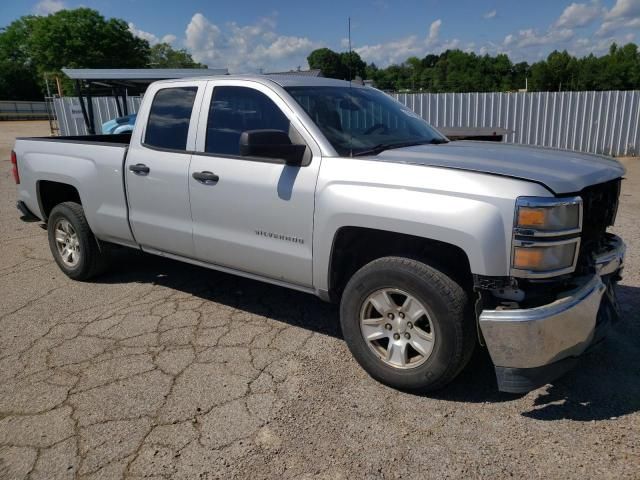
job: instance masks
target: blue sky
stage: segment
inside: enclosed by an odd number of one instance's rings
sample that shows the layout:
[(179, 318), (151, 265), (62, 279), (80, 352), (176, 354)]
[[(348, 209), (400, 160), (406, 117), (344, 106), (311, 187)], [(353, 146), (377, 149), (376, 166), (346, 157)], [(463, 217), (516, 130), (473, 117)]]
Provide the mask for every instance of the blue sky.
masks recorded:
[(119, 17), (129, 22), (131, 32), (152, 42), (167, 41), (177, 48), (185, 48), (199, 61), (214, 67), (228, 67), (232, 72), (273, 71), (306, 66), (306, 57), (312, 49), (324, 46), (337, 50), (346, 49), (347, 17), (352, 17), (352, 45), (365, 60), (382, 66), (401, 62), (411, 55), (421, 57), (429, 53), (438, 53), (448, 48), (457, 48), (478, 53), (508, 53), (513, 60), (534, 61), (545, 57), (554, 49), (566, 49), (576, 55), (605, 53), (612, 42), (640, 42), (640, 0), (588, 0), (572, 2), (563, 0), (512, 1), (492, 0), (423, 0), (289, 1), (239, 0), (235, 1), (167, 0), (24, 0), (17, 2), (4, 0), (0, 8), (0, 25), (5, 25), (24, 14), (46, 15), (61, 9), (82, 6), (93, 7), (107, 17)]

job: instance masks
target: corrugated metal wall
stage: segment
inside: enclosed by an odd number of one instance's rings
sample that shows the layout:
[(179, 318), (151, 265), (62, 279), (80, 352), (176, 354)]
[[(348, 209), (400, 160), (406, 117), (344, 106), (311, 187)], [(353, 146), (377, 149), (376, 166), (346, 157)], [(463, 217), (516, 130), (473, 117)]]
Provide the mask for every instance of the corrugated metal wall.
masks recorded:
[[(640, 91), (605, 91), (601, 92), (541, 92), (519, 93), (451, 93), (429, 94), (394, 94), (396, 98), (434, 126), (439, 127), (500, 127), (511, 131), (504, 141), (514, 143), (552, 147), (619, 156), (627, 155), (634, 156), (640, 155)], [(74, 97), (53, 99), (61, 135), (82, 135), (87, 133), (78, 99)], [(114, 97), (95, 97), (93, 101), (97, 129), (105, 122), (118, 116)], [(140, 104), (140, 97), (128, 97), (129, 113), (136, 112)], [(356, 117), (354, 123), (360, 124)]]
[[(60, 135), (84, 135), (88, 134), (82, 114), (80, 103), (78, 97), (63, 97), (53, 99), (55, 111), (60, 130)], [(96, 133), (101, 133), (100, 128), (103, 123), (119, 116), (116, 104), (115, 97), (92, 97), (94, 113)], [(129, 113), (136, 113), (141, 103), (141, 97), (128, 97), (127, 104)]]
[(477, 93), (403, 94), (394, 94), (396, 98), (434, 126), (439, 127), (500, 127), (511, 131), (504, 141), (514, 143), (543, 146), (619, 156), (635, 156), (640, 154), (640, 91), (609, 91), (597, 92), (582, 92)]
[(48, 119), (48, 114), (45, 102), (25, 101), (0, 101), (0, 119), (14, 120), (27, 119)]

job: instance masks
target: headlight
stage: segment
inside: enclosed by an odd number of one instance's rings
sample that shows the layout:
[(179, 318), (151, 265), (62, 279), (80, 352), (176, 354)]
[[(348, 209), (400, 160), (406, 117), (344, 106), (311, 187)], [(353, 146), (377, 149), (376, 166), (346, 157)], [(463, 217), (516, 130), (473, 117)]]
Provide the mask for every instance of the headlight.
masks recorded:
[(561, 198), (520, 197), (517, 201), (514, 221), (511, 272), (514, 277), (542, 278), (551, 277), (574, 272), (579, 252), (580, 239), (579, 235), (582, 228), (582, 201), (581, 197)]

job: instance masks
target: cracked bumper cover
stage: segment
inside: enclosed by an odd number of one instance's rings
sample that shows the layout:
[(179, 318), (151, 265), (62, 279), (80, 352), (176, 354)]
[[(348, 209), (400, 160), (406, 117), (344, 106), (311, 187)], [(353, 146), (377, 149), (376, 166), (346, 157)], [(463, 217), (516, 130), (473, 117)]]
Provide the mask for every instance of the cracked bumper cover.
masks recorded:
[(562, 293), (553, 303), (529, 309), (483, 310), (479, 319), (481, 330), (492, 360), (495, 366), (499, 389), (506, 392), (521, 393), (540, 387), (561, 375), (575, 364), (576, 357), (583, 353), (592, 343), (601, 338), (602, 331), (616, 315), (614, 286), (615, 282), (603, 281), (604, 277), (619, 273), (623, 267), (625, 246), (621, 238), (611, 235), (608, 250), (596, 257), (596, 274), (583, 278), (576, 289)]

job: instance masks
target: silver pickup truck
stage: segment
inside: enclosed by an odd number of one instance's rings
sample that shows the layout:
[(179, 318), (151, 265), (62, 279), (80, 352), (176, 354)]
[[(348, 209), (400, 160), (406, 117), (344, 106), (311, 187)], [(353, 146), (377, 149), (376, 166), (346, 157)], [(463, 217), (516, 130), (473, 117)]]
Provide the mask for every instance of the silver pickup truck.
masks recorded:
[(300, 77), (229, 76), (156, 82), (147, 89), (132, 135), (17, 139), (12, 159), (22, 216), (46, 222), (51, 252), (63, 272), (73, 279), (86, 280), (104, 271), (114, 244), (307, 292), (340, 304), (342, 334), (355, 358), (374, 379), (403, 390), (428, 391), (443, 387), (463, 369), (477, 345), (486, 347), (494, 364), (499, 390), (520, 393), (539, 387), (565, 372), (617, 316), (615, 288), (623, 266), (625, 243), (606, 231), (615, 219), (623, 167), (614, 159), (565, 151), (469, 141), (451, 142), (410, 110), (378, 90), (341, 81)]

